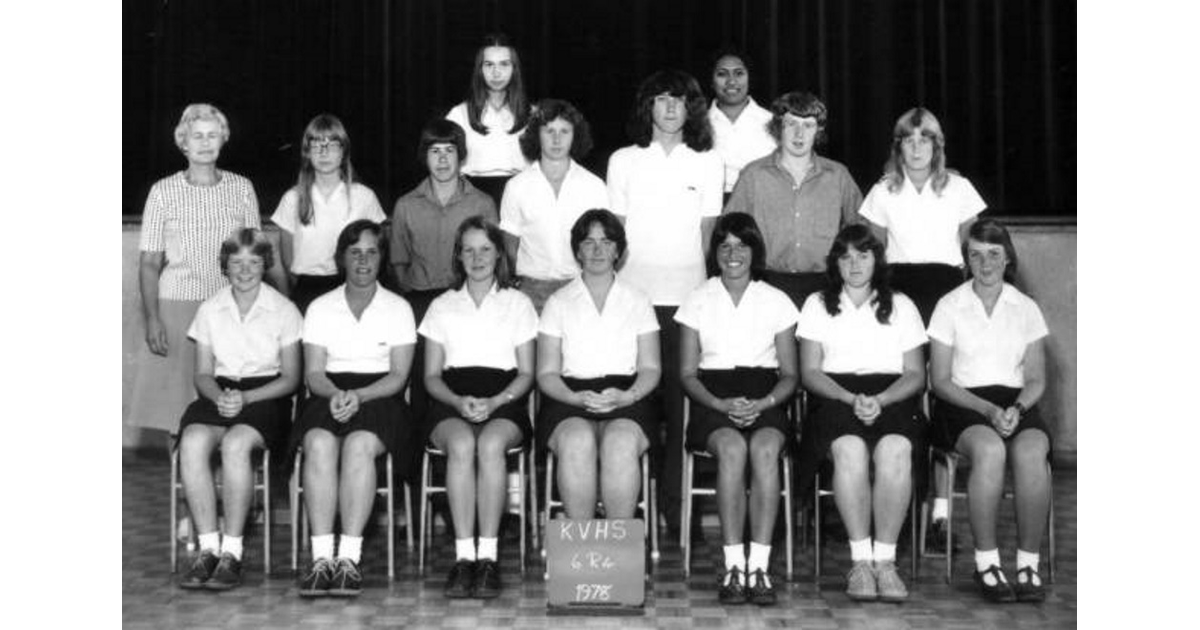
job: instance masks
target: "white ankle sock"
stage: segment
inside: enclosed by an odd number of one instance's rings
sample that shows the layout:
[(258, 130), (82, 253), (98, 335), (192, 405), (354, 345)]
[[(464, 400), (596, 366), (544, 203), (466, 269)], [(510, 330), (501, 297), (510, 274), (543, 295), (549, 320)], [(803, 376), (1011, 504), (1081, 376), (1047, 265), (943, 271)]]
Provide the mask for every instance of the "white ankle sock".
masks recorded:
[(880, 542), (875, 539), (873, 550), (873, 559), (876, 563), (884, 561), (895, 562), (896, 543), (889, 544)]
[(977, 571), (982, 572), (986, 570), (991, 566), (1001, 566), (1000, 557), (998, 547), (990, 550), (975, 550), (975, 562)]
[(461, 538), (455, 540), (456, 554), (456, 560), (462, 560), (475, 561), (477, 557), (475, 539), (473, 538)]
[(766, 574), (769, 561), (771, 549), (771, 545), (752, 542), (750, 544), (747, 565), (747, 572), (751, 572), (762, 569)]
[(743, 544), (732, 544), (723, 546), (725, 565), (727, 571), (735, 567), (739, 568), (741, 571), (745, 572), (747, 568), (747, 560)]
[(243, 552), (243, 538), (240, 536), (236, 537), (227, 535), (223, 535), (221, 543), (220, 550), (222, 554), (229, 553), (236, 559), (241, 561)]
[(861, 561), (870, 561), (872, 558), (872, 541), (870, 537), (855, 541), (853, 540), (849, 541), (852, 561), (856, 562)]
[(320, 559), (332, 560), (334, 547), (334, 533), (322, 535), (314, 535), (310, 537), (311, 541), (312, 557), (314, 561)]
[(360, 562), (363, 537), (359, 536), (349, 536), (344, 534), (339, 537), (337, 558), (341, 559), (343, 558), (348, 559), (357, 564)]
[(199, 547), (201, 551), (210, 551), (215, 554), (219, 553), (220, 545), (220, 532), (214, 531), (207, 533), (199, 534), (198, 537)]
[[(1018, 549), (1016, 559), (1016, 567), (1018, 571), (1026, 567), (1030, 567), (1033, 569), (1035, 576), (1037, 575), (1039, 560), (1040, 562), (1040, 554), (1026, 551)], [(1040, 578), (1034, 577), (1033, 580), (1035, 585), (1041, 585)], [(1023, 575), (1018, 575), (1018, 581), (1020, 581)]]
[(933, 501), (933, 505), (931, 517), (932, 520), (945, 520), (948, 516), (948, 499), (944, 498), (935, 498)]
[(489, 538), (483, 537), (478, 538), (478, 547), (476, 556), (478, 560), (497, 560), (498, 550), (498, 537), (493, 537)]

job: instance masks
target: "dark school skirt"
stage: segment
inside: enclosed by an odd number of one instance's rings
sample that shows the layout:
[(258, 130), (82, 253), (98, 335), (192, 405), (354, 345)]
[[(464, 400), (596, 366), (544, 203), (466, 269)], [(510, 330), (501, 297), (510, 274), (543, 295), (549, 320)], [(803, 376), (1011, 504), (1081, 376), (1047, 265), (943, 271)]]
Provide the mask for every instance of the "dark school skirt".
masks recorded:
[[(853, 406), (840, 401), (810, 394), (807, 411), (803, 424), (797, 468), (798, 487), (802, 490), (810, 488), (815, 474), (826, 459), (832, 442), (844, 435), (857, 435), (863, 439), (870, 452), (883, 436), (893, 434), (900, 435), (908, 439), (911, 445), (913, 478), (915, 491), (924, 487), (927, 444), (927, 424), (920, 410), (920, 397), (915, 395), (887, 406), (871, 426), (867, 426), (854, 414)], [(899, 374), (830, 374), (832, 379), (850, 392), (872, 395), (880, 393), (900, 378)]]
[[(976, 425), (992, 426), (990, 421), (984, 416), (972, 410), (957, 406), (935, 397), (933, 401), (931, 435), (931, 443), (948, 450), (953, 450), (961, 433), (971, 426)], [(1003, 408), (1011, 406), (1016, 400), (1021, 389), (999, 385), (967, 388), (969, 392)], [(1040, 415), (1036, 404), (1025, 412), (1014, 431), (1006, 440), (1011, 440), (1024, 430), (1039, 429), (1050, 439), (1051, 433)]]
[[(749, 426), (739, 428), (727, 415), (694, 401), (689, 401), (690, 417), (686, 440), (688, 448), (694, 450), (703, 450), (707, 448), (707, 441), (712, 432), (721, 428), (730, 428), (740, 431), (748, 440), (750, 435), (761, 428), (770, 427), (778, 429), (789, 442), (792, 437), (792, 430), (786, 415), (786, 402), (766, 410)], [(710, 393), (719, 398), (745, 397), (749, 399), (756, 399), (768, 396), (780, 379), (776, 368), (756, 367), (738, 367), (733, 369), (719, 370), (701, 370), (698, 375), (700, 381)]]
[(291, 292), (291, 300), (304, 315), (309, 304), (318, 297), (335, 289), (342, 284), (342, 278), (336, 274), (324, 276), (318, 275), (296, 275), (296, 283)]
[[(386, 398), (375, 399), (362, 404), (357, 413), (344, 423), (338, 422), (332, 416), (329, 397), (311, 396), (307, 399), (291, 434), (291, 452), (303, 444), (304, 437), (310, 429), (324, 429), (338, 437), (344, 437), (355, 431), (365, 431), (375, 434), (393, 456), (393, 468), (404, 479), (412, 473), (420, 446), (417, 427), (410, 414), (402, 392)], [(327, 372), (326, 375), (338, 389), (347, 390), (365, 387), (384, 377), (387, 373), (339, 373)]]
[(927, 326), (938, 301), (946, 294), (963, 283), (965, 278), (963, 270), (958, 267), (937, 263), (907, 264), (889, 264), (891, 287), (909, 297), (917, 307), (923, 322)]
[[(230, 418), (221, 416), (215, 403), (202, 396), (188, 406), (181, 418), (179, 428), (180, 438), (187, 426), (194, 424), (212, 425), (229, 428), (239, 424), (248, 426), (257, 431), (263, 439), (265, 447), (279, 453), (278, 449), (285, 446), (289, 430), (292, 404), (290, 396), (255, 402), (244, 406), (236, 417)], [(242, 391), (255, 389), (275, 380), (279, 375), (272, 375), (236, 380), (221, 376), (216, 377), (217, 384), (223, 390), (227, 388)]]
[[(446, 369), (442, 372), (442, 378), (451, 391), (460, 396), (489, 397), (497, 395), (517, 377), (517, 369), (503, 370), (486, 367), (462, 367)], [(481, 427), (493, 419), (502, 418), (511, 421), (521, 430), (524, 442), (528, 441), (532, 433), (527, 404), (528, 393), (497, 408), (488, 419), (476, 426)], [(450, 406), (431, 397), (429, 410), (424, 423), (424, 442), (428, 443), (429, 437), (438, 424), (444, 420), (452, 418), (460, 418), (459, 412)]]
[[(633, 404), (602, 414), (593, 413), (585, 409), (556, 400), (549, 396), (543, 396), (537, 423), (537, 441), (544, 449), (555, 427), (565, 419), (575, 417), (596, 421), (624, 418), (629, 419), (637, 423), (653, 447), (657, 440), (658, 430), (657, 424), (659, 403), (654, 393), (645, 396)], [(562, 377), (564, 384), (573, 391), (592, 391), (599, 392), (610, 387), (626, 390), (636, 381), (636, 375), (608, 375), (599, 378), (585, 379)]]
[(796, 273), (766, 269), (763, 275), (763, 280), (772, 286), (784, 292), (793, 302), (798, 310), (802, 308), (807, 296), (812, 293), (821, 291), (827, 283), (825, 272), (808, 272)]
[(512, 175), (502, 176), (475, 176), (467, 175), (466, 178), (473, 186), (482, 192), (489, 195), (494, 201), (496, 208), (500, 208), (504, 190), (508, 181), (512, 178)]

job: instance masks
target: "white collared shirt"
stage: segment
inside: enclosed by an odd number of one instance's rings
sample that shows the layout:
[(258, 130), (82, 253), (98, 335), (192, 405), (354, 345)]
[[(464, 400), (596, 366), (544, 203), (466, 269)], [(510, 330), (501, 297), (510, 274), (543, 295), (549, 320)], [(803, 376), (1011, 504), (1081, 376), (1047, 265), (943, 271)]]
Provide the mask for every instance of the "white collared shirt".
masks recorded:
[(416, 344), (416, 334), (413, 314), (410, 305), (401, 297), (378, 285), (371, 301), (363, 311), (359, 319), (355, 318), (347, 301), (344, 284), (312, 301), (304, 318), (304, 343), (325, 347), (327, 354), (325, 372), (382, 373), (390, 371), (390, 353), (393, 346)]
[(608, 191), (603, 180), (571, 160), (557, 196), (538, 162), (512, 178), (506, 185), (500, 208), (500, 229), (520, 239), (517, 261), (517, 274), (543, 280), (562, 280), (578, 276), (580, 271), (570, 246), (570, 231), (575, 222), (586, 210), (609, 207)]
[(699, 367), (703, 369), (732, 369), (736, 367), (779, 367), (774, 336), (796, 324), (799, 314), (792, 301), (785, 293), (761, 281), (750, 281), (738, 305), (734, 305), (732, 298), (719, 277), (712, 277), (688, 295), (676, 313), (674, 319), (699, 333), (701, 353)]
[(622, 148), (612, 154), (608, 167), (607, 180), (612, 212), (624, 217), (628, 244), (627, 259), (619, 274), (623, 279), (649, 296), (654, 305), (678, 306), (689, 292), (706, 279), (700, 227), (702, 218), (719, 216), (721, 210), (724, 167), (718, 154), (713, 151), (696, 152), (683, 143), (677, 144), (668, 155), (659, 143), (653, 142), (645, 148), (633, 145)]
[(420, 334), (442, 346), (445, 357), (444, 368), (471, 367), (485, 367), (508, 370), (517, 368), (515, 348), (537, 337), (538, 317), (531, 301), (525, 294), (512, 288), (497, 290), (495, 284), (477, 307), (464, 284), (462, 288), (445, 292), (432, 302), (418, 330)]
[(736, 121), (731, 121), (718, 107), (716, 100), (713, 101), (708, 112), (708, 117), (713, 130), (714, 149), (720, 156), (724, 165), (724, 192), (728, 193), (732, 191), (738, 179), (741, 169), (749, 162), (769, 154), (776, 149), (777, 143), (767, 130), (767, 125), (772, 118), (771, 112), (757, 104), (751, 96)]
[(299, 196), (294, 187), (285, 193), (270, 220), (293, 236), (291, 273), (295, 274), (326, 276), (338, 274), (334, 257), (337, 238), (344, 227), (355, 220), (368, 219), (378, 224), (383, 222), (386, 217), (374, 192), (366, 186), (356, 182), (347, 188), (344, 182), (340, 182), (327, 199), (314, 182), (310, 192), (313, 213), (309, 224), (304, 226), (299, 217)]
[(281, 373), (281, 349), (300, 340), (303, 320), (295, 305), (266, 283), (261, 283), (257, 297), (244, 318), (240, 315), (231, 286), (221, 289), (200, 305), (186, 335), (198, 344), (211, 349), (215, 359), (214, 375), (235, 379), (269, 376)]
[(878, 322), (875, 311), (874, 295), (857, 308), (844, 290), (840, 295), (840, 312), (835, 316), (829, 316), (820, 292), (809, 294), (801, 310), (797, 330), (797, 337), (820, 342), (823, 354), (821, 370), (827, 373), (878, 374), (898, 374), (903, 372), (903, 353), (923, 345), (928, 340), (918, 311), (909, 297), (897, 292), (893, 292), (893, 310), (887, 326)]
[(952, 347), (951, 381), (963, 388), (996, 385), (1018, 388), (1024, 387), (1023, 365), (1026, 349), (1030, 343), (1047, 336), (1049, 332), (1041, 310), (1033, 300), (1008, 283), (1004, 284), (991, 316), (987, 314), (981, 299), (972, 288), (972, 280), (967, 281), (938, 300), (928, 330), (929, 337)]
[(519, 138), (524, 128), (509, 133), (515, 121), (513, 113), (507, 105), (498, 110), (486, 104), (481, 112), (480, 121), (489, 132), (481, 134), (469, 125), (467, 104), (463, 101), (451, 109), (445, 118), (459, 124), (466, 134), (467, 158), (461, 165), (461, 174), (471, 176), (509, 176), (525, 169), (528, 165), (519, 145)]
[(563, 376), (579, 378), (595, 378), (608, 375), (633, 375), (637, 368), (638, 337), (643, 334), (660, 330), (653, 308), (646, 296), (617, 277), (612, 284), (602, 313), (598, 311), (582, 278), (577, 278), (551, 295), (544, 306), (538, 332), (561, 339), (562, 371)]
[(940, 263), (958, 267), (963, 265), (959, 232), (959, 226), (988, 207), (968, 179), (949, 172), (949, 180), (940, 195), (933, 190), (931, 181), (927, 181), (920, 193), (906, 176), (900, 191), (894, 194), (889, 192), (884, 181), (876, 183), (863, 201), (859, 214), (874, 224), (886, 229), (888, 238), (886, 256), (889, 263)]

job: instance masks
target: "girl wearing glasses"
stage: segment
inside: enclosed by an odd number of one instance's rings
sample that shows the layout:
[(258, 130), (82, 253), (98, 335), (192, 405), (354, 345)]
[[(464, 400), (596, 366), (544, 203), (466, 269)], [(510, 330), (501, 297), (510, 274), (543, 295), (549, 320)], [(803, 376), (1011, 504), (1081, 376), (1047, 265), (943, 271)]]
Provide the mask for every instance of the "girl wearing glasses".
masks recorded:
[(301, 140), (301, 164), (296, 185), (284, 194), (271, 220), (281, 228), (280, 239), (282, 264), (287, 269), (292, 300), (303, 313), (313, 299), (337, 287), (340, 283), (334, 258), (334, 250), (338, 235), (345, 226), (358, 219), (367, 219), (380, 224), (386, 217), (373, 191), (356, 180), (352, 164), (350, 139), (341, 121), (332, 114), (319, 114), (308, 123)]
[(449, 111), (445, 117), (465, 129), (467, 142), (467, 157), (462, 166), (462, 172), (474, 186), (491, 196), (499, 208), (507, 180), (528, 166), (519, 143), (519, 138), (526, 125), (531, 107), (525, 92), (523, 75), (519, 54), (506, 35), (489, 33), (476, 53), (467, 98)]

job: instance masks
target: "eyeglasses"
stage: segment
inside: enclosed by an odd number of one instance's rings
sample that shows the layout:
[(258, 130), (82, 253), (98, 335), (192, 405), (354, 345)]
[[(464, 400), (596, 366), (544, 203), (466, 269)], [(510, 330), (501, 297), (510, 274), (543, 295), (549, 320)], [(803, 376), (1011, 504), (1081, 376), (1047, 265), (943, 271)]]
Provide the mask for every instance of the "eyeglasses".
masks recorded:
[(337, 139), (323, 138), (313, 138), (308, 140), (308, 146), (311, 153), (341, 152), (343, 146), (341, 141)]

